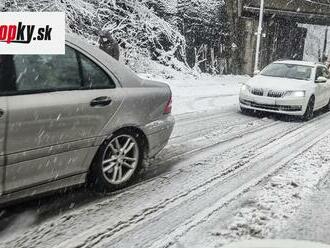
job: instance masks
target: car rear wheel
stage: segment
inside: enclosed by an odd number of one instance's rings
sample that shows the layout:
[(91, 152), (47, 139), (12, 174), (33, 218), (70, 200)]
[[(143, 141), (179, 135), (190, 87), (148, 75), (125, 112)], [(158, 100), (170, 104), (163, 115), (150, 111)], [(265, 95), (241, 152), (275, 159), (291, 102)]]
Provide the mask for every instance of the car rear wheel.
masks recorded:
[(132, 132), (125, 131), (118, 133), (115, 135), (101, 146), (94, 162), (91, 172), (91, 179), (90, 181), (97, 191), (105, 192), (123, 188), (133, 182), (137, 177), (142, 166), (143, 160), (143, 145), (138, 136)]
[(303, 120), (306, 121), (307, 121), (313, 118), (314, 108), (314, 99), (315, 98), (311, 97), (306, 108), (305, 112), (303, 116)]

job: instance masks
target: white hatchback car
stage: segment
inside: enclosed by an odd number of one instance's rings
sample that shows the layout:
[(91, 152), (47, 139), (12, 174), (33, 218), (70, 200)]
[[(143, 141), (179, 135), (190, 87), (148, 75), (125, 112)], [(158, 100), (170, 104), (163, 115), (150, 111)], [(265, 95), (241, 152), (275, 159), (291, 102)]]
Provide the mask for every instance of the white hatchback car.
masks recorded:
[(312, 62), (286, 60), (284, 61), (277, 61), (270, 64), (241, 87), (239, 98), (241, 111), (245, 114), (255, 110), (300, 116), (306, 121), (313, 117), (313, 112), (324, 107), (330, 108), (330, 76), (329, 71), (325, 65)]

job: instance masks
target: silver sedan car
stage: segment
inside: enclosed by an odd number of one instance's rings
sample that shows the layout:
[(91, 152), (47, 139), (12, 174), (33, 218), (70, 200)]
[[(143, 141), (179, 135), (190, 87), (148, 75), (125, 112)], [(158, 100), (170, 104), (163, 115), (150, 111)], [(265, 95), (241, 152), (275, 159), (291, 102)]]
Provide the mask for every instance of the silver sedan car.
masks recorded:
[(0, 204), (14, 200), (88, 182), (98, 190), (105, 191), (123, 188), (135, 179), (145, 160), (156, 155), (167, 143), (174, 125), (174, 120), (171, 114), (171, 90), (167, 84), (142, 79), (101, 50), (84, 42), (73, 36), (67, 36), (66, 41), (66, 55), (0, 55), (0, 116)]

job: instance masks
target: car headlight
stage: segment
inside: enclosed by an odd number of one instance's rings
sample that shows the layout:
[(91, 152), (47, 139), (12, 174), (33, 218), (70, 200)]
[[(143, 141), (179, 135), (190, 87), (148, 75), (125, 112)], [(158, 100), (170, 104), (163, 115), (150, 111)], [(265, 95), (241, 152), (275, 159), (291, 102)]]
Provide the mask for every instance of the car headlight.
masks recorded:
[(244, 92), (250, 92), (250, 87), (248, 85), (244, 84), (243, 84), (241, 88), (241, 91)]
[(305, 97), (305, 93), (307, 92), (303, 91), (287, 91), (285, 94), (285, 96), (296, 97)]

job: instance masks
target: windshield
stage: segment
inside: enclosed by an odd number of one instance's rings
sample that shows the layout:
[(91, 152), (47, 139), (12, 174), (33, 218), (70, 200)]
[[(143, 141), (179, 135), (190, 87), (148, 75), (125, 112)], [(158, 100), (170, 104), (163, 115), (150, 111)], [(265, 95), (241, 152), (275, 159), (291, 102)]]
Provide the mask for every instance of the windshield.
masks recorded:
[(291, 64), (277, 63), (273, 63), (275, 64), (271, 64), (264, 69), (261, 73), (261, 75), (266, 76), (289, 78), (291, 78), (301, 80), (309, 80), (311, 77), (312, 66), (299, 65)]

